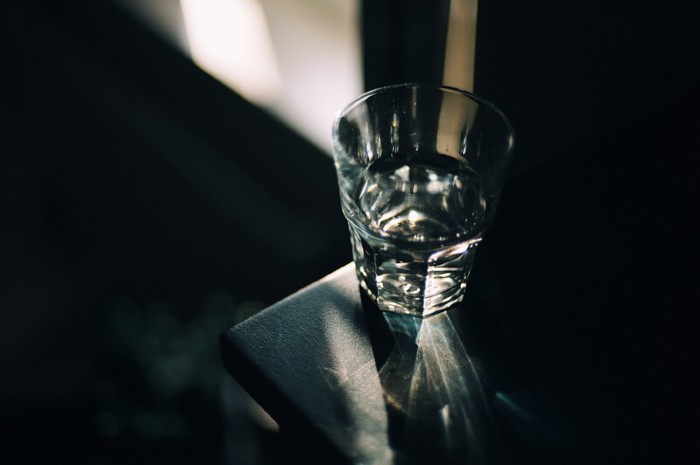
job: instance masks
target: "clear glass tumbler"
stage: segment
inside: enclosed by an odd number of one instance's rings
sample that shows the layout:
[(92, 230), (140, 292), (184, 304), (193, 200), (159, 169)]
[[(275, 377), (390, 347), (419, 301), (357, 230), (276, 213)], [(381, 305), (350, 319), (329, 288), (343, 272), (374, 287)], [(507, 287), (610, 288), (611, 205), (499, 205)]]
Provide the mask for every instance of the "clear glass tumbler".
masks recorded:
[(333, 129), (334, 153), (342, 208), (349, 225), (354, 260), (360, 285), (381, 310), (424, 317), (448, 309), (462, 300), (476, 247), (494, 216), (507, 165), (513, 151), (514, 139), (512, 127), (501, 111), (491, 104), (465, 91), (437, 85), (405, 84), (381, 88), (365, 93), (347, 106), (336, 119)]

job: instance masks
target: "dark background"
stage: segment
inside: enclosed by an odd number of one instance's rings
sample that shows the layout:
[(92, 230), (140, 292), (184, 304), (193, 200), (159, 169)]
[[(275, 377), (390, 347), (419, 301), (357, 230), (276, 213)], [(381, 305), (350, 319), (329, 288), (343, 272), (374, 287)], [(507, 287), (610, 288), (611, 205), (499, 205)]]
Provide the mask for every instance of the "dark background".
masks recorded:
[[(250, 418), (248, 403), (224, 374), (218, 356), (218, 334), (237, 321), (350, 261), (347, 233), (340, 213), (332, 160), (285, 127), (198, 69), (185, 57), (111, 1), (10, 1), (0, 9), (0, 459), (6, 464), (44, 461), (79, 463), (165, 462), (182, 463), (275, 461), (260, 445), (274, 444), (274, 434)], [(483, 1), (479, 6), (475, 92), (499, 105), (516, 127), (517, 149), (497, 220), (474, 271), (474, 285), (491, 298), (493, 338), (500, 343), (520, 383), (546, 383), (553, 371), (574, 386), (578, 377), (599, 379), (587, 401), (609, 407), (610, 417), (593, 418), (605, 436), (617, 436), (634, 459), (679, 454), (686, 444), (682, 414), (693, 360), (687, 348), (695, 273), (691, 260), (698, 100), (692, 69), (698, 50), (691, 38), (691, 13), (680, 3)], [(366, 87), (409, 81), (434, 81), (440, 65), (441, 3), (405, 2), (399, 15), (394, 1), (367, 2), (361, 14), (366, 36), (381, 45), (365, 51)], [(422, 43), (413, 55), (404, 50)]]

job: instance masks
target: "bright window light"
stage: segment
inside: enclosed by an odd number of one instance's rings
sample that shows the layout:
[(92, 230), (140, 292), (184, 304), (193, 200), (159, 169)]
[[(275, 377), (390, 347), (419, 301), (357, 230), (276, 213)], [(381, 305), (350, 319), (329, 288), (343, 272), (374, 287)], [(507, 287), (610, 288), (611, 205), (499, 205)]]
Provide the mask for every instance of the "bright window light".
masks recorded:
[(277, 66), (264, 11), (257, 0), (180, 0), (188, 43), (194, 62), (218, 79), (240, 93), (253, 103), (264, 104), (277, 96), (281, 89), (281, 80)]
[(252, 102), (265, 108), (326, 153), (331, 153), (331, 128), (335, 115), (362, 91), (362, 78), (357, 0), (180, 0), (181, 9), (190, 52), (194, 61), (203, 69)]

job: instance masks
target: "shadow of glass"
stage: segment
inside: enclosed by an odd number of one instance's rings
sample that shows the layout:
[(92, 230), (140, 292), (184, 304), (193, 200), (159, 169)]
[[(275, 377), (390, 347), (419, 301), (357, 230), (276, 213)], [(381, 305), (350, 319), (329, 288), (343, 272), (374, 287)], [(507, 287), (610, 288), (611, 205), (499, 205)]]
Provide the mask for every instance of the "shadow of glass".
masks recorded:
[(484, 382), (465, 344), (464, 335), (459, 330), (458, 308), (421, 319), (415, 317), (377, 311), (370, 302), (363, 302), (389, 420), (389, 440), (394, 453), (394, 464), (445, 463), (491, 464), (504, 462), (502, 451), (505, 446), (485, 391)]

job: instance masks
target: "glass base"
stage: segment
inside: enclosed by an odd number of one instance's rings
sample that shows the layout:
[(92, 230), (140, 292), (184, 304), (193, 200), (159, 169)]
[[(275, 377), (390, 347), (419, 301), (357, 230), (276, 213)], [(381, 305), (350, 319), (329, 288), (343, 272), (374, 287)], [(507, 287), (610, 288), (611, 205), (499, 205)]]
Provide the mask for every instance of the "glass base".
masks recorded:
[(417, 250), (397, 247), (391, 243), (371, 236), (361, 235), (350, 227), (355, 265), (360, 286), (382, 311), (419, 317), (426, 317), (446, 310), (460, 303), (463, 299), (476, 248), (481, 239), (477, 238), (445, 247), (426, 250)]

